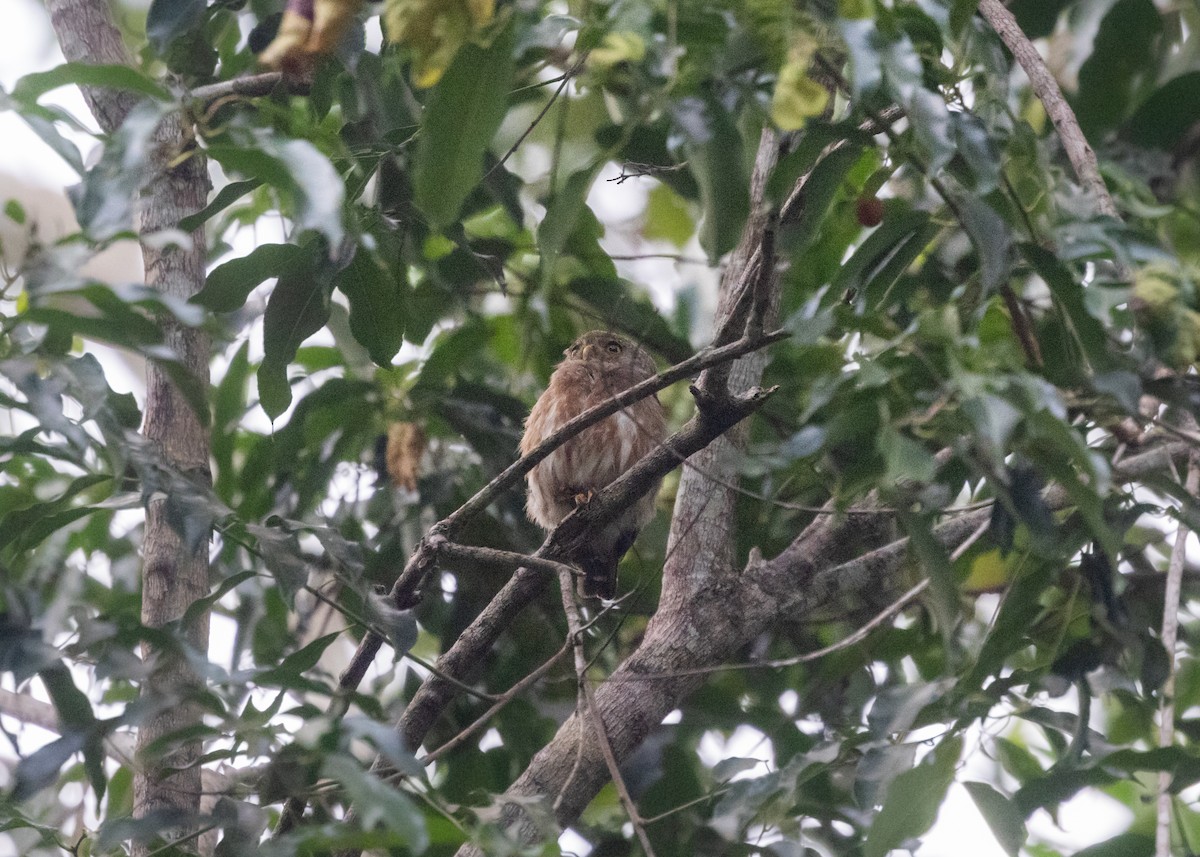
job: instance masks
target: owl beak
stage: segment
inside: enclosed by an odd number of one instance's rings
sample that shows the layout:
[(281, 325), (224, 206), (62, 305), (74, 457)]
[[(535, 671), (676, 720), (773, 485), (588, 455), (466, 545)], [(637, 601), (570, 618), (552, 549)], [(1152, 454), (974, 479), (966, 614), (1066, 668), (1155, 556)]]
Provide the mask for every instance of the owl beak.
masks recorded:
[(580, 355), (581, 359), (586, 361), (592, 359), (596, 347), (590, 344), (586, 344), (581, 349)]

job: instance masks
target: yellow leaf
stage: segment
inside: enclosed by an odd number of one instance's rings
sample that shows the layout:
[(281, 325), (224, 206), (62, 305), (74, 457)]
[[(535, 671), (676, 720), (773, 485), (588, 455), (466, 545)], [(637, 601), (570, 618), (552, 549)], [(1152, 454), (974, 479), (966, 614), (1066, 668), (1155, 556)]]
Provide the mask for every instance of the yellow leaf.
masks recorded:
[(289, 10), (284, 12), (279, 28), (275, 37), (259, 56), (259, 62), (267, 68), (294, 70), (307, 64), (308, 60), (305, 50), (312, 27), (311, 19)]
[(642, 233), (647, 239), (662, 239), (670, 241), (678, 247), (684, 247), (695, 231), (695, 224), (686, 201), (667, 186), (661, 184), (656, 186), (650, 191)]
[(998, 548), (977, 556), (971, 561), (969, 574), (963, 585), (964, 591), (973, 593), (993, 591), (1000, 589), (1008, 583), (1008, 567)]
[(806, 74), (805, 66), (789, 61), (780, 71), (772, 100), (771, 117), (778, 128), (785, 131), (801, 130), (808, 118), (821, 115), (828, 104), (829, 92)]
[(839, 0), (838, 5), (838, 10), (840, 17), (848, 19), (860, 19), (872, 17), (874, 12), (872, 0)]
[(645, 58), (645, 43), (638, 34), (626, 31), (607, 33), (599, 47), (594, 48), (588, 56), (587, 63), (588, 68), (594, 70), (607, 70), (622, 62), (636, 63)]
[(389, 41), (407, 46), (413, 51), (413, 83), (420, 88), (428, 88), (439, 81), (462, 45), (493, 19), (495, 8), (495, 0), (387, 0), (383, 14), (384, 29)]

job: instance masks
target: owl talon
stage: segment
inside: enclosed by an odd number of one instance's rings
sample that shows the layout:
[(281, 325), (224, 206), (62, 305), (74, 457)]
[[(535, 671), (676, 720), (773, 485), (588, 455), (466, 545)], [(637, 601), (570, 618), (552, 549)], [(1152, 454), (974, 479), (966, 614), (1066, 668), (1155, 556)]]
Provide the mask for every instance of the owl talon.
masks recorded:
[(595, 491), (592, 489), (588, 489), (587, 491), (574, 494), (573, 500), (576, 507), (577, 507), (587, 504), (595, 495)]

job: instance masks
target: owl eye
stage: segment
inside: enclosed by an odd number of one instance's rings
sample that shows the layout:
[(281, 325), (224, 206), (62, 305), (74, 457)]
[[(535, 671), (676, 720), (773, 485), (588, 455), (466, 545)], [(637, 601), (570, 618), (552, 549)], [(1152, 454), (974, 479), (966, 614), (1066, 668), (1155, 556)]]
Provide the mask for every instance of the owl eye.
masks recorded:
[(615, 341), (610, 341), (606, 347), (608, 352), (613, 353), (618, 353), (621, 351), (621, 347), (619, 343)]

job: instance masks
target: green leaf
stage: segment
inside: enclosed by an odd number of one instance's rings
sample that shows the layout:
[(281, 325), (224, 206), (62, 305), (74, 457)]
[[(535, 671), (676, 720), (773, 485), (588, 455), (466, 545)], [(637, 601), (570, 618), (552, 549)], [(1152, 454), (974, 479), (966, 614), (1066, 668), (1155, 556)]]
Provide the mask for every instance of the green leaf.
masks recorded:
[(997, 841), (1007, 854), (1017, 857), (1027, 835), (1023, 816), (1011, 800), (986, 783), (974, 781), (968, 781), (963, 784), (991, 829)]
[(953, 33), (959, 33), (965, 27), (977, 10), (978, 4), (978, 0), (953, 0), (952, 9), (950, 17), (950, 27)]
[(13, 99), (32, 105), (43, 95), (58, 88), (73, 85), (103, 87), (130, 91), (162, 101), (170, 101), (171, 93), (144, 73), (128, 65), (111, 65), (68, 62), (47, 71), (27, 75), (18, 80), (12, 91)]
[(377, 776), (366, 771), (356, 759), (340, 753), (327, 757), (322, 764), (322, 775), (341, 783), (355, 808), (360, 823), (366, 831), (381, 827), (402, 837), (410, 854), (422, 854), (429, 846), (429, 837), (422, 813), (405, 794), (397, 789), (388, 787), (381, 788)]
[(927, 212), (913, 210), (903, 205), (894, 205), (888, 202), (883, 221), (857, 248), (852, 255), (841, 267), (831, 286), (832, 293), (842, 295), (852, 290), (865, 293), (864, 285), (877, 279), (885, 269), (890, 271), (888, 281), (873, 282), (871, 292), (880, 298), (902, 273), (907, 264), (897, 270), (889, 264), (896, 254), (900, 253), (911, 262), (927, 245), (928, 241), (912, 241), (919, 234), (923, 234), (930, 217)]
[(1071, 329), (1076, 336), (1075, 344), (1081, 348), (1094, 368), (1100, 370), (1107, 368), (1111, 362), (1107, 354), (1107, 334), (1102, 323), (1090, 312), (1083, 292), (1084, 286), (1053, 253), (1035, 244), (1026, 242), (1019, 245), (1019, 250), (1022, 255), (1049, 287), (1058, 305), (1068, 316)]
[(16, 767), (11, 795), (13, 801), (19, 802), (25, 800), (55, 782), (62, 768), (74, 754), (83, 751), (87, 736), (82, 732), (74, 731), (61, 737), (19, 761)]
[(302, 557), (298, 539), (294, 533), (285, 532), (277, 528), (258, 525), (249, 525), (246, 530), (257, 539), (259, 551), (268, 570), (275, 579), (284, 602), (291, 606), (294, 602), (295, 596), (308, 578), (308, 566)]
[(537, 232), (538, 249), (541, 255), (541, 267), (543, 283), (552, 277), (557, 260), (574, 231), (586, 207), (586, 197), (603, 164), (600, 160), (572, 174), (548, 202), (545, 214)]
[(207, 6), (206, 0), (151, 0), (147, 14), (145, 27), (147, 39), (155, 51), (161, 55), (165, 53), (168, 47), (174, 40), (197, 29), (204, 20)]
[(1121, 122), (1139, 92), (1154, 84), (1160, 60), (1159, 55), (1163, 22), (1153, 0), (1119, 0), (1105, 15), (1095, 39), (1092, 53), (1080, 68), (1078, 91), (1075, 103), (1076, 116), (1085, 134), (1095, 139)]
[(90, 514), (93, 510), (91, 506), (74, 506), (74, 499), (94, 486), (111, 482), (112, 478), (109, 474), (97, 473), (76, 477), (60, 495), (52, 499), (14, 510), (0, 519), (0, 549), (12, 544), (20, 551), (28, 550), (50, 534), (71, 521)]
[(816, 242), (820, 235), (822, 224), (846, 182), (849, 173), (863, 155), (863, 149), (856, 145), (848, 145), (839, 148), (820, 159), (812, 169), (804, 185), (804, 201), (799, 218), (794, 225), (785, 225), (780, 228), (779, 239), (780, 249), (796, 253)]
[(310, 141), (299, 139), (282, 139), (269, 133), (258, 133), (253, 146), (222, 144), (210, 146), (207, 151), (225, 169), (267, 184), (282, 192), (293, 204), (294, 210), (286, 212), (301, 230), (311, 229), (325, 236), (333, 248), (340, 245), (344, 232), (342, 204), (345, 192), (343, 181), (328, 159)]
[[(85, 176), (86, 168), (78, 147), (69, 141), (60, 134), (53, 122), (30, 111), (26, 110), (21, 113), (22, 118), (34, 133), (53, 151), (57, 154), (80, 176)], [(0, 93), (0, 106), (3, 100), (2, 93)]]
[(907, 732), (917, 720), (922, 711), (939, 700), (951, 687), (950, 679), (941, 679), (933, 682), (901, 685), (883, 689), (877, 694), (867, 717), (867, 723), (872, 735), (880, 739)]
[(301, 677), (318, 663), (325, 650), (340, 636), (340, 632), (334, 632), (320, 637), (284, 658), (278, 666), (260, 673), (256, 677), (258, 684), (274, 684)]
[(221, 582), (210, 594), (191, 603), (179, 621), (181, 627), (186, 628), (221, 599), (226, 594), (242, 583), (257, 576), (257, 571), (246, 570), (230, 576)]
[(1043, 38), (1051, 34), (1063, 10), (1077, 0), (1013, 0), (1008, 6), (1029, 39)]
[(962, 748), (961, 738), (955, 737), (944, 741), (917, 767), (898, 776), (889, 788), (882, 808), (872, 823), (864, 849), (865, 857), (882, 857), (908, 840), (924, 834), (936, 819), (938, 810), (953, 779)]
[(215, 312), (231, 312), (241, 308), (252, 290), (269, 278), (301, 275), (305, 267), (313, 262), (313, 252), (311, 248), (289, 244), (264, 244), (257, 247), (246, 256), (225, 262), (213, 269), (208, 275), (205, 287), (190, 300)]
[(883, 64), (880, 54), (880, 49), (882, 40), (879, 27), (873, 18), (853, 19), (842, 18), (837, 22), (838, 30), (849, 51), (848, 58), (852, 97), (856, 101), (863, 95), (877, 90), (883, 84)]
[(981, 281), (986, 294), (990, 294), (1007, 281), (1012, 266), (1012, 236), (1007, 224), (988, 203), (974, 196), (959, 196), (956, 201), (963, 225), (976, 249), (979, 257)]
[(882, 746), (869, 748), (863, 755), (855, 771), (854, 784), (854, 795), (860, 806), (871, 806), (881, 803), (887, 789), (897, 776), (914, 768), (917, 743), (905, 742), (894, 744), (885, 742)]
[(233, 181), (225, 185), (205, 208), (200, 211), (182, 218), (179, 223), (179, 228), (186, 232), (195, 230), (221, 211), (227, 208), (239, 199), (261, 186), (262, 182), (258, 180)]
[[(956, 147), (950, 115), (943, 96), (920, 86), (913, 86), (906, 98), (900, 98), (911, 122), (915, 140), (923, 154), (930, 172), (936, 172), (948, 164), (956, 153)], [(913, 46), (907, 43), (907, 50), (915, 53)]]
[(690, 169), (699, 186), (703, 212), (699, 241), (713, 264), (736, 246), (749, 212), (749, 181), (745, 172), (742, 139), (734, 118), (713, 98), (703, 104), (708, 136), (703, 139), (695, 139), (685, 144)]
[[(1029, 617), (1036, 614), (1039, 598), (1049, 583), (1053, 572), (1051, 564), (1022, 564), (1002, 602), (992, 627), (979, 651), (975, 665), (959, 684), (967, 694), (981, 688), (986, 678), (999, 672), (1008, 656), (1027, 645), (1027, 633), (1029, 629)], [(997, 753), (1008, 771), (1019, 780), (1042, 774), (1041, 767), (1024, 749), (1007, 742), (1012, 749), (1012, 755), (1007, 762), (1004, 747), (998, 748)], [(1019, 753), (1025, 755), (1019, 759), (1014, 757)]]
[(933, 536), (930, 515), (920, 515), (905, 511), (899, 517), (903, 528), (909, 538), (909, 546), (930, 581), (930, 602), (944, 636), (948, 641), (953, 634), (959, 613), (958, 588), (952, 565), (945, 547)]
[(267, 414), (273, 419), (281, 415), (291, 403), (291, 389), (287, 377), (287, 367), (294, 358), (300, 344), (324, 325), (329, 316), (330, 284), (318, 271), (306, 276), (291, 274), (280, 277), (268, 301), (263, 322), (264, 357), (257, 374), (260, 402)]
[(364, 738), (372, 743), (383, 757), (396, 769), (411, 777), (421, 780), (426, 776), (425, 768), (415, 756), (404, 747), (402, 736), (392, 725), (371, 720), (365, 717), (348, 717), (343, 722), (343, 727), (346, 733), (352, 736)]
[(970, 171), (970, 187), (977, 195), (984, 195), (996, 188), (999, 182), (1002, 158), (992, 137), (984, 123), (972, 113), (958, 112), (950, 114), (958, 152)]
[(1139, 106), (1123, 127), (1122, 136), (1141, 146), (1152, 146), (1171, 151), (1181, 142), (1200, 114), (1200, 71), (1192, 71), (1180, 75), (1163, 84)]
[(109, 137), (99, 162), (87, 172), (81, 187), (73, 188), (70, 195), (80, 224), (85, 234), (93, 240), (102, 241), (133, 229), (133, 198), (145, 183), (156, 157), (153, 136), (171, 106), (159, 101), (143, 101), (133, 108), (115, 134)]
[(414, 201), (434, 229), (442, 229), (456, 219), (464, 201), (481, 179), (484, 153), (506, 114), (514, 69), (513, 52), (515, 27), (509, 24), (486, 49), (472, 42), (463, 47), (435, 89), (426, 108), (415, 158)]
[(380, 264), (373, 254), (360, 247), (348, 266), (335, 277), (334, 283), (349, 299), (349, 324), (355, 339), (366, 348), (371, 357), (378, 365), (388, 366), (403, 342), (406, 307), (405, 284), (396, 281), (389, 270)]
[(681, 248), (689, 241), (695, 230), (695, 224), (686, 201), (666, 184), (660, 184), (652, 188), (648, 196), (645, 220), (642, 230), (643, 237), (653, 240), (666, 240)]
[(91, 704), (87, 697), (75, 684), (67, 667), (61, 662), (39, 672), (39, 676), (49, 695), (58, 713), (60, 724), (64, 730), (80, 731), (85, 730), (94, 725), (95, 719)]
[(1155, 843), (1153, 837), (1143, 833), (1124, 833), (1076, 852), (1072, 857), (1152, 857), (1155, 852)]

